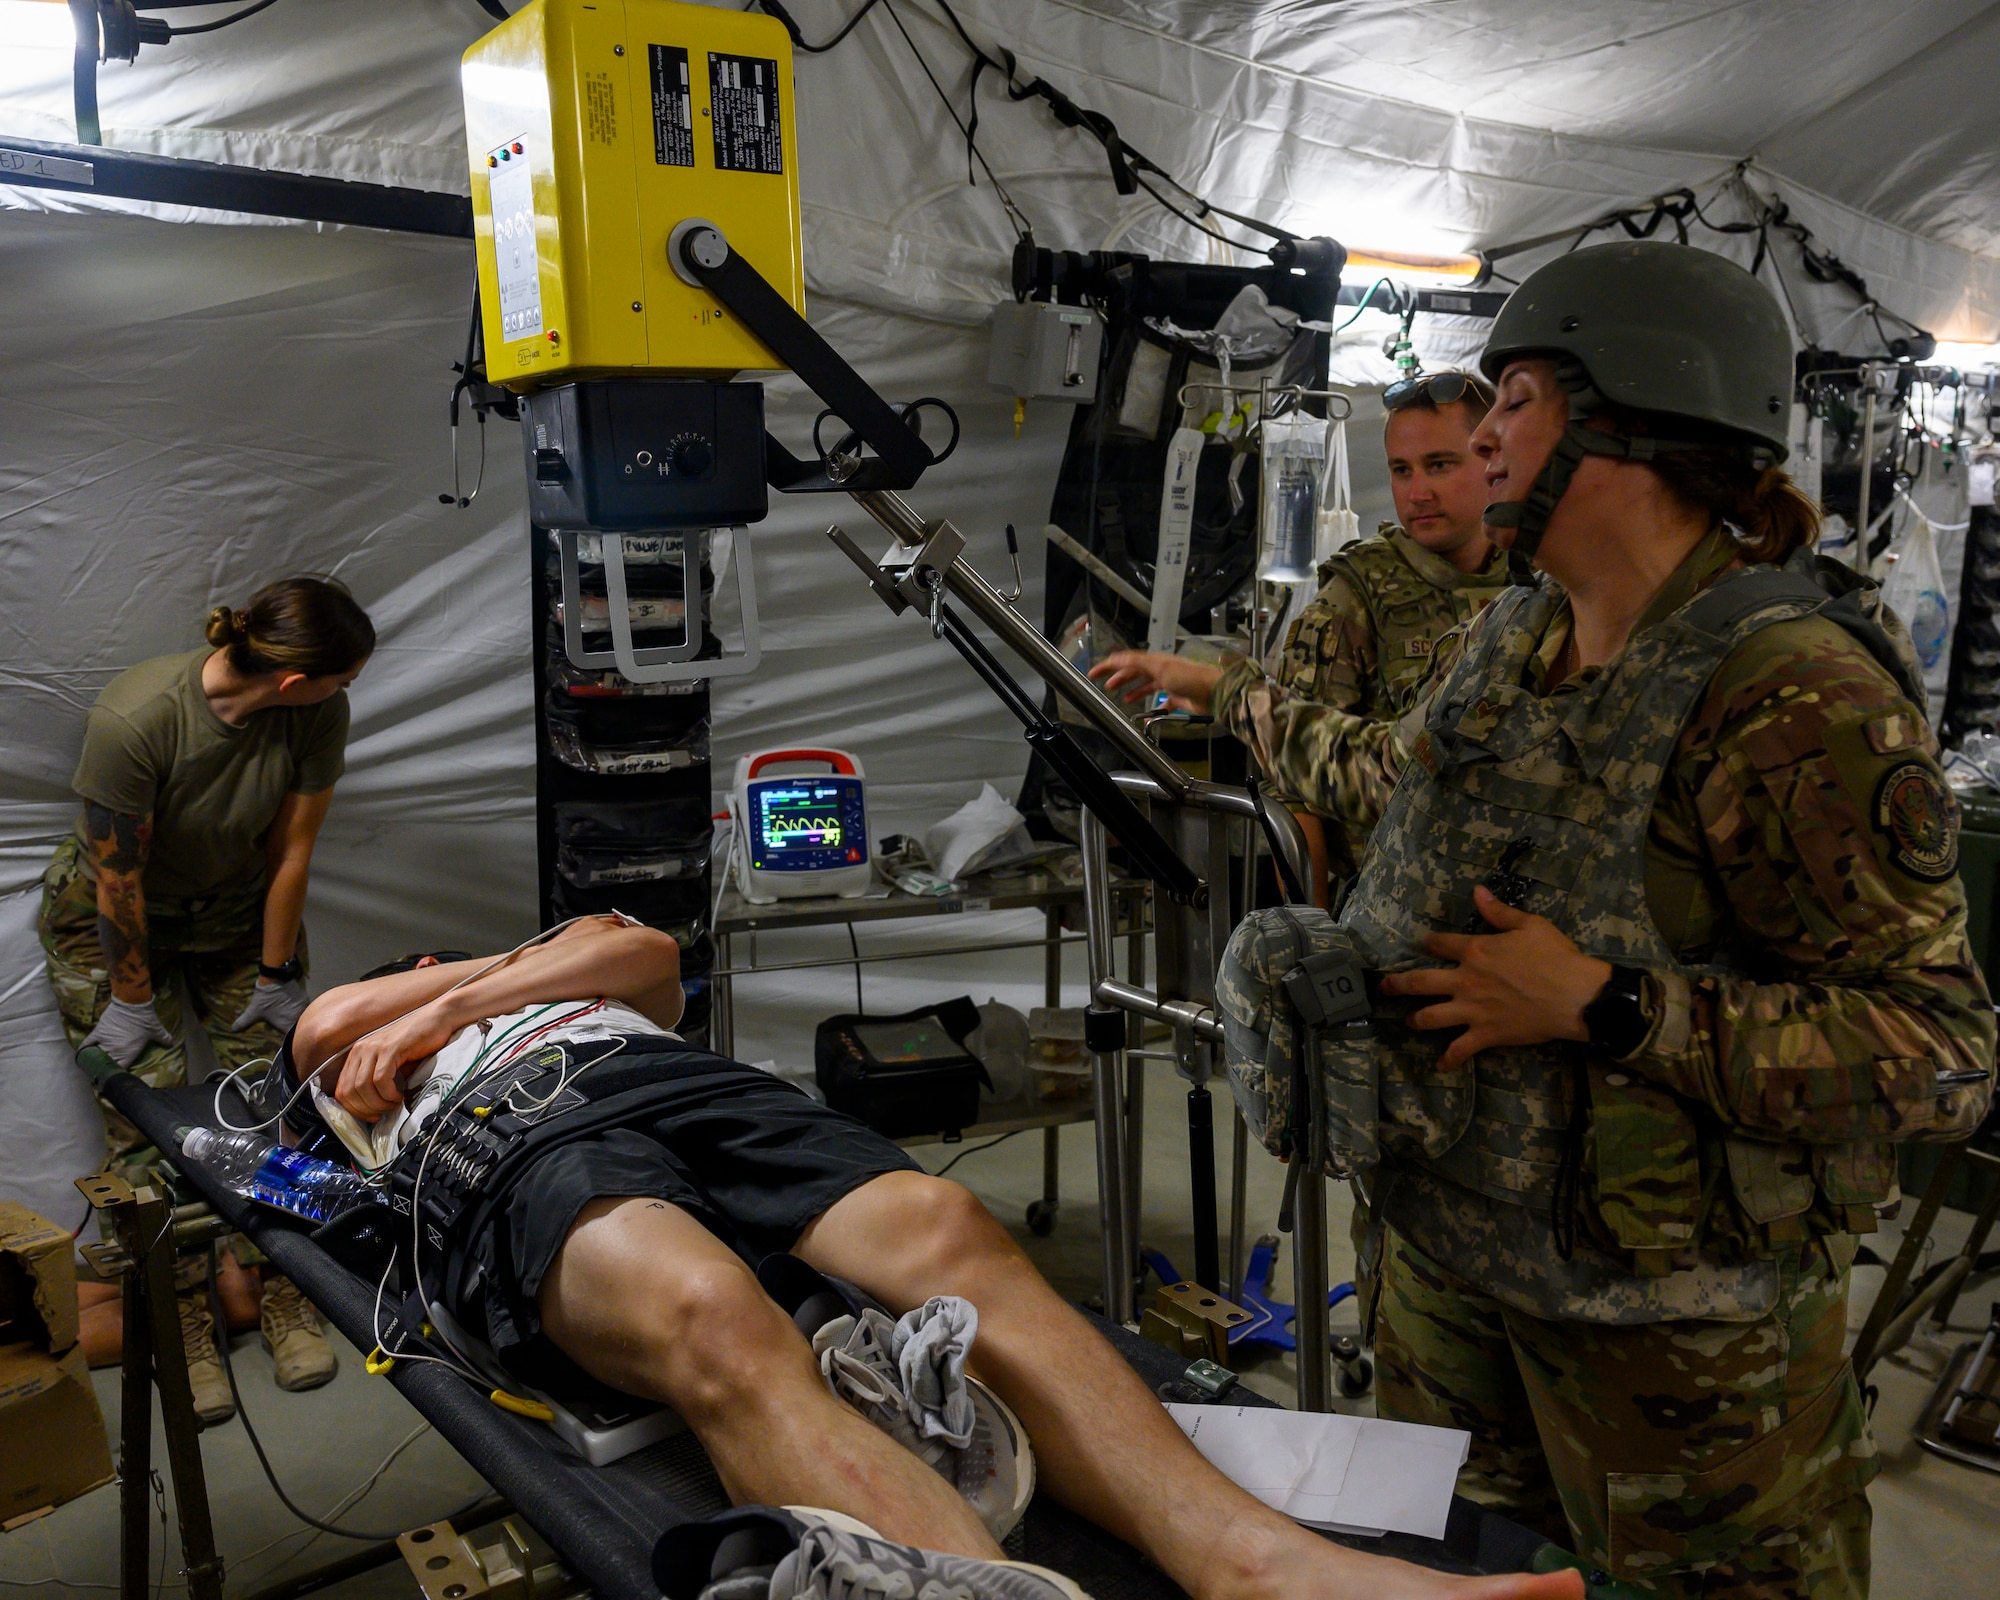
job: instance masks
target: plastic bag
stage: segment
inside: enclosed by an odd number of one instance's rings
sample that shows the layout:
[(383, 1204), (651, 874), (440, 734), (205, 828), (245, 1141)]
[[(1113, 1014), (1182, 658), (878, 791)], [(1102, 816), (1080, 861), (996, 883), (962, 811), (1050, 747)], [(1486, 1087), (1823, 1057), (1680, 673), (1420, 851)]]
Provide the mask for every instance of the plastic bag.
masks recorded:
[(1326, 469), (1322, 479), (1314, 549), (1315, 563), (1321, 562), (1360, 537), (1359, 518), (1353, 509), (1346, 425), (1345, 419), (1332, 422), (1327, 429)]
[(983, 784), (980, 795), (925, 832), (923, 843), (940, 876), (955, 881), (972, 872), (1030, 858), (1041, 851), (1029, 835), (1024, 817), (989, 784)]
[(1943, 573), (1930, 520), (1911, 505), (1908, 519), (1888, 553), (1889, 569), (1883, 583), (1882, 599), (1906, 623), (1922, 670), (1930, 704), (1927, 710), (1934, 723), (1941, 714), (1949, 671), (1951, 617)]
[(1305, 415), (1265, 419), (1261, 426), (1262, 481), (1259, 578), (1274, 582), (1303, 582), (1315, 575), (1320, 481), (1324, 473), (1327, 445), (1324, 421)]

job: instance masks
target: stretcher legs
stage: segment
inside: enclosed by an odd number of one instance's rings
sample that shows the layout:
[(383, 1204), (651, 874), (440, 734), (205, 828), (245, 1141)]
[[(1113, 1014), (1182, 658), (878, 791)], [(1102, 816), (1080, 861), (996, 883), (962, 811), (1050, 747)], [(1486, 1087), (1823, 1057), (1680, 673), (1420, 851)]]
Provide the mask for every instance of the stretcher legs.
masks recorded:
[(122, 1277), (124, 1322), (120, 1455), (122, 1600), (145, 1600), (153, 1583), (150, 1556), (152, 1393), (157, 1386), (178, 1513), (183, 1570), (191, 1600), (222, 1600), (223, 1565), (216, 1549), (199, 1441), (201, 1426), (195, 1412), (174, 1285), (175, 1230), (171, 1200), (148, 1186), (135, 1191), (115, 1175), (99, 1174), (77, 1182), (86, 1199), (111, 1220), (116, 1247), (88, 1246), (85, 1253), (103, 1275)]

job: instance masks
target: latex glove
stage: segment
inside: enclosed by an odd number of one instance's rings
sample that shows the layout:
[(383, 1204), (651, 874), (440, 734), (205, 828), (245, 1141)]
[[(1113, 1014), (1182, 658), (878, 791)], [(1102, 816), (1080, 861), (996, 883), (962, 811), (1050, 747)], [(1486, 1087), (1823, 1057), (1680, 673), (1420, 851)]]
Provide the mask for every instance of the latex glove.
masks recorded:
[(267, 1023), (283, 1035), (290, 1031), (308, 1005), (309, 999), (302, 978), (273, 984), (261, 977), (256, 982), (251, 1000), (230, 1025), (230, 1032), (240, 1033), (259, 1021)]
[(158, 1016), (155, 998), (139, 1003), (126, 1002), (113, 998), (108, 1003), (95, 1027), (78, 1049), (95, 1046), (111, 1057), (121, 1069), (130, 1069), (153, 1044), (172, 1046), (177, 1041)]

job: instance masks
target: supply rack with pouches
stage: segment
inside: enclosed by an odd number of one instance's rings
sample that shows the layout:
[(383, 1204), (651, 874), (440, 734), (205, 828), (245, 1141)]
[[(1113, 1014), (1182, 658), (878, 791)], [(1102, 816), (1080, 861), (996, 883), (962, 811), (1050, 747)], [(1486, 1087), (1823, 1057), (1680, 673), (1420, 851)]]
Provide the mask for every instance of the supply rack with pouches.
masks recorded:
[[(576, 631), (585, 645), (601, 646), (609, 633), (602, 536), (572, 536), (581, 601), (575, 618), (565, 617), (560, 539), (551, 529), (533, 527), (531, 551), (537, 733), (537, 841), (542, 924), (615, 910), (672, 933), (679, 943), (686, 1008), (678, 1031), (695, 1041), (707, 1038), (713, 949), (707, 926), (712, 898), (708, 683), (701, 679), (635, 684), (610, 666), (579, 667), (570, 657), (568, 633)], [(681, 534), (623, 535), (629, 610), (636, 640), (648, 647), (686, 640), (690, 599), (706, 653), (720, 648), (705, 628), (713, 582), (707, 535)]]

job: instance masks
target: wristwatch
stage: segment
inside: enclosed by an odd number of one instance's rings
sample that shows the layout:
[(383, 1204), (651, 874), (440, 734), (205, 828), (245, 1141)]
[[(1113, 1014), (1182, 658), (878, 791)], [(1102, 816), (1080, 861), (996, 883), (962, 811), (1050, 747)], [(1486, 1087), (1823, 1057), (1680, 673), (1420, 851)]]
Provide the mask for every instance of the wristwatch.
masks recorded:
[(273, 967), (259, 961), (258, 972), (260, 978), (272, 984), (281, 984), (295, 981), (303, 977), (303, 963), (296, 953), (281, 965)]
[(1613, 965), (1610, 976), (1601, 990), (1583, 1009), (1582, 1016), (1591, 1046), (1614, 1058), (1623, 1058), (1639, 1047), (1651, 1025), (1643, 1002), (1645, 973), (1634, 967)]

